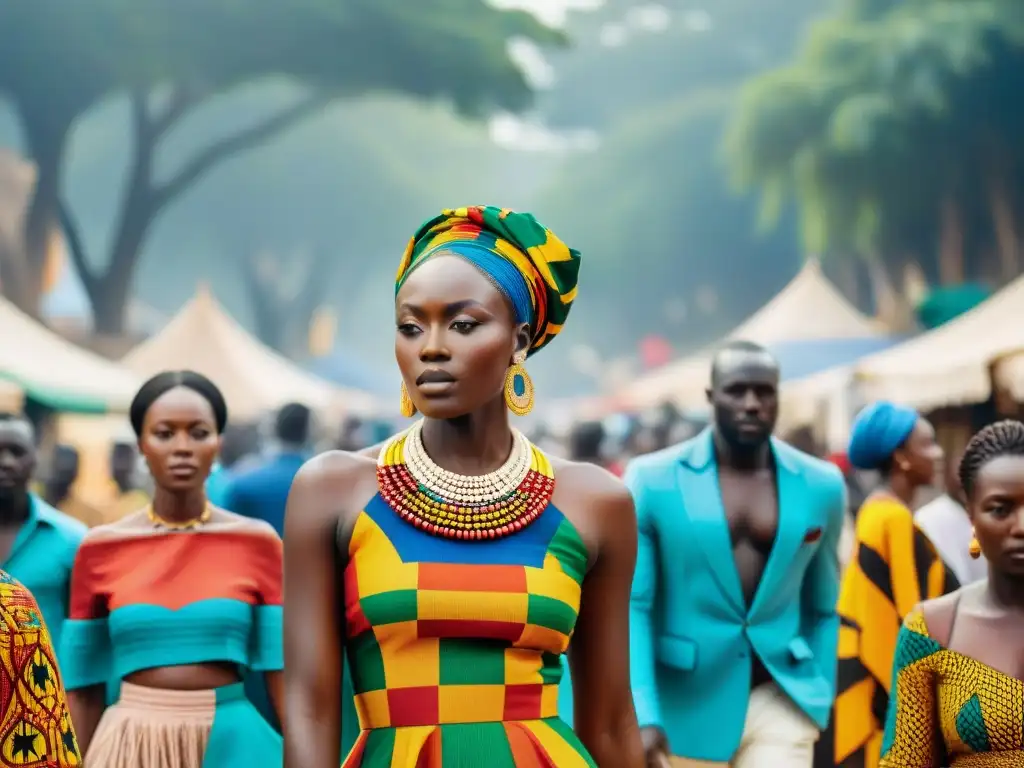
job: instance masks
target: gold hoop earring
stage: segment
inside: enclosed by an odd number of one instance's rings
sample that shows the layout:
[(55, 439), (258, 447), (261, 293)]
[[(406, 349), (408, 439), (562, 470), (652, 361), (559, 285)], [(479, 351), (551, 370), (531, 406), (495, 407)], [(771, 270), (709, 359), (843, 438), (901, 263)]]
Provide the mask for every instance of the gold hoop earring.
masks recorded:
[(504, 389), (505, 400), (508, 408), (517, 415), (524, 416), (532, 410), (534, 403), (534, 389), (532, 381), (526, 370), (519, 361), (514, 361), (507, 371)]
[(972, 537), (968, 547), (968, 553), (972, 559), (979, 559), (983, 553), (979, 542), (972, 530)]
[(403, 417), (410, 418), (414, 416), (417, 412), (416, 407), (409, 394), (406, 386), (403, 380), (401, 385), (400, 394), (400, 412)]

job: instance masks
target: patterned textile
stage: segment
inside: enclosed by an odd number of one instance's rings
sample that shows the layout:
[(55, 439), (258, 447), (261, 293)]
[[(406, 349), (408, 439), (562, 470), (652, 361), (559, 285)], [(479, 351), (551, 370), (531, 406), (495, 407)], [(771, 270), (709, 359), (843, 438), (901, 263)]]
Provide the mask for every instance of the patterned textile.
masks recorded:
[(473, 206), (446, 210), (439, 216), (424, 223), (410, 241), (400, 263), (396, 278), (396, 294), (414, 268), (447, 243), (470, 242), (479, 243), (511, 262), (526, 280), (533, 306), (533, 338), (530, 355), (542, 348), (561, 331), (576, 296), (581, 254), (567, 246), (530, 214), (514, 212), (491, 206)]
[(560, 657), (567, 649), (577, 616), (588, 553), (574, 526), (552, 505), (527, 527), (505, 538), (467, 542), (433, 536), (404, 521), (377, 495), (356, 521), (349, 547), (349, 561), (344, 573), (347, 647), (361, 732), (342, 768), (452, 768), (472, 765), (493, 768), (580, 768), (595, 765), (571, 729), (557, 717)]
[(841, 622), (839, 635), (837, 697), (829, 727), (816, 746), (815, 768), (875, 768), (878, 764), (889, 695), (893, 659), (901, 620), (922, 600), (938, 597), (959, 588), (955, 578), (938, 556), (933, 545), (914, 524), (912, 512), (894, 497), (876, 495), (869, 498), (857, 513), (855, 554), (844, 575), (837, 608)]
[(946, 649), (930, 636), (922, 613), (918, 609), (908, 616), (900, 632), (894, 662), (893, 680), (895, 688), (889, 709), (882, 748), (881, 768), (1018, 768), (1024, 764), (1024, 683), (960, 653)]
[(29, 592), (5, 572), (0, 571), (0, 695), (2, 714), (0, 721), (0, 766), (24, 768), (68, 768), (81, 765), (76, 738), (70, 719), (50, 637), (34, 599)]

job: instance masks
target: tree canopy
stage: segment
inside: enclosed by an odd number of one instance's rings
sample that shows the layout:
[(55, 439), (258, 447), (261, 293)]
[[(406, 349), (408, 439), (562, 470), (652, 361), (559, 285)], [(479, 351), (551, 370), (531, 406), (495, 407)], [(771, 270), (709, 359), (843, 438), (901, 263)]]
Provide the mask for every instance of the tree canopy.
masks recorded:
[[(328, 99), (382, 91), (406, 93), (425, 99), (445, 98), (465, 114), (478, 115), (492, 108), (522, 110), (532, 99), (529, 83), (506, 49), (510, 37), (526, 37), (545, 44), (561, 43), (561, 36), (526, 14), (497, 10), (481, 0), (428, 0), (411, 4), (400, 0), (297, 0), (284, 4), (267, 0), (242, 5), (224, 0), (183, 0), (179, 2), (104, 0), (69, 8), (50, 0), (27, 4), (7, 3), (0, 12), (0, 92), (12, 102), (21, 120), (26, 148), (39, 169), (36, 193), (26, 220), (24, 278), (11, 288), (25, 308), (36, 309), (46, 238), (58, 214), (66, 229), (101, 332), (119, 332), (137, 262), (155, 218), (173, 200), (222, 159), (259, 143), (317, 111)], [(62, 172), (72, 125), (103, 100), (122, 91), (131, 94), (133, 154), (107, 260), (87, 257), (73, 212), (63, 202)], [(166, 140), (182, 124), (219, 95), (267, 77), (285, 77), (307, 89), (291, 103), (236, 132), (199, 146), (170, 173), (158, 174)]]
[(919, 265), (929, 278), (950, 285), (981, 276), (1004, 282), (1019, 273), (1024, 157), (1018, 138), (1024, 125), (1024, 110), (1015, 95), (1024, 85), (1024, 8), (1010, 0), (919, 0), (899, 2), (849, 2), (842, 13), (818, 23), (791, 64), (748, 81), (727, 141), (733, 176), (740, 188), (759, 190), (765, 223), (773, 222), (788, 201), (797, 203), (806, 250), (826, 255), (884, 262), (895, 275), (910, 264)]

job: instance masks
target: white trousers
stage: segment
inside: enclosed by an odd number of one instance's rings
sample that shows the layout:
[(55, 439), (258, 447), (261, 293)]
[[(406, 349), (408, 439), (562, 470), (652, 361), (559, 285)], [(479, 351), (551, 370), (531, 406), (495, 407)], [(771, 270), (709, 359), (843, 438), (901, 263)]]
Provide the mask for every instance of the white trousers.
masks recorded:
[(669, 768), (812, 768), (814, 745), (820, 735), (816, 726), (775, 683), (766, 683), (751, 691), (744, 729), (739, 750), (729, 763), (711, 762), (673, 756), (669, 762)]

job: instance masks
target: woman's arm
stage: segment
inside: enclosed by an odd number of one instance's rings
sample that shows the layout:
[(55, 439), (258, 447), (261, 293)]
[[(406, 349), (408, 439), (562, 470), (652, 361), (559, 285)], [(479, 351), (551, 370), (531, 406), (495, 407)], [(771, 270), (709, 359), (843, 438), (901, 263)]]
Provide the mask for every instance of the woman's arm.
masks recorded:
[(603, 470), (588, 468), (584, 503), (595, 521), (599, 544), (596, 560), (583, 582), (580, 612), (570, 648), (570, 660), (574, 690), (575, 730), (598, 765), (620, 768), (644, 768), (646, 760), (631, 691), (629, 663), (630, 593), (637, 552), (637, 525), (632, 498), (624, 486)]
[(341, 761), (341, 706), (343, 617), (341, 611), (344, 596), (340, 581), (340, 560), (337, 539), (339, 501), (349, 497), (352, 492), (356, 458), (346, 454), (330, 453), (314, 458), (302, 468), (294, 480), (288, 500), (285, 525), (284, 594), (284, 768), (337, 768)]
[(78, 741), (79, 750), (82, 757), (86, 755), (93, 736), (106, 707), (106, 690), (104, 684), (97, 684), (67, 692), (67, 698), (68, 708)]
[(282, 729), (284, 729), (285, 715), (285, 701), (284, 676), (282, 671), (269, 671), (264, 674), (265, 683), (270, 701)]

